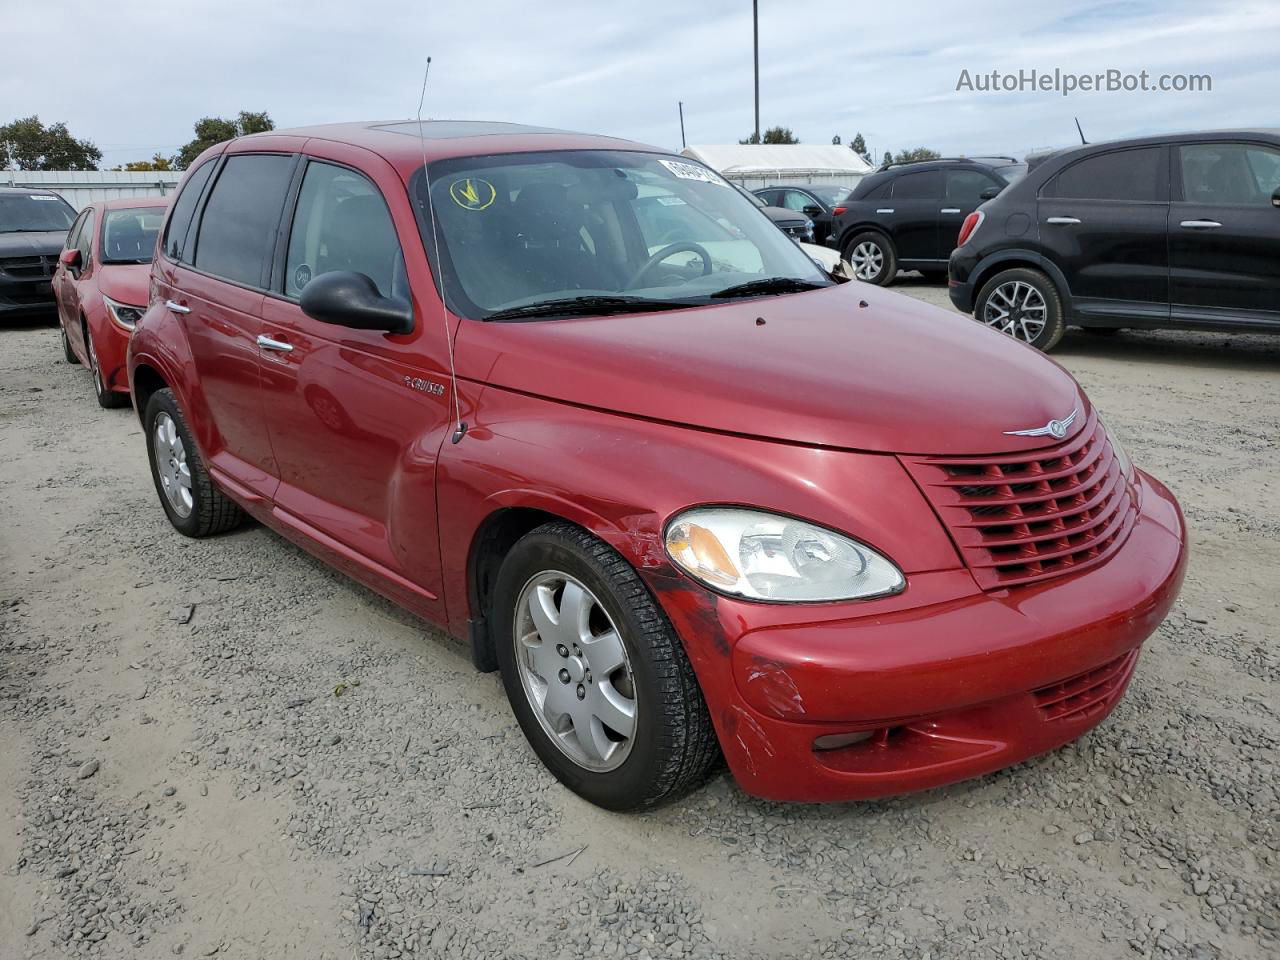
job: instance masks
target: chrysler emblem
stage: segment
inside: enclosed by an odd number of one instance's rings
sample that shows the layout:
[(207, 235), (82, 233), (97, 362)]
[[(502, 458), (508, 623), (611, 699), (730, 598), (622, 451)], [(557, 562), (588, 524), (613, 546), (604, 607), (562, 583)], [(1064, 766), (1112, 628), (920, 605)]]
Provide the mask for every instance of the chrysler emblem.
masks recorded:
[(1069, 415), (1062, 419), (1052, 419), (1045, 425), (1041, 427), (1003, 432), (1007, 435), (1031, 437), (1051, 436), (1056, 439), (1063, 439), (1078, 415), (1078, 409), (1073, 409)]

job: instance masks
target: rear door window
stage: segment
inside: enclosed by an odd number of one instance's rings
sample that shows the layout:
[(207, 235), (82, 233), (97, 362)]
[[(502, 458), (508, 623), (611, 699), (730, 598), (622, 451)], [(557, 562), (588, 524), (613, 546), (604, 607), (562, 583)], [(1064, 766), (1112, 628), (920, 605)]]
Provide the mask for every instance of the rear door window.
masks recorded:
[(194, 211), (202, 191), (215, 165), (214, 160), (207, 160), (190, 175), (173, 204), (172, 212), (165, 230), (163, 249), (166, 255), (172, 259), (183, 261), (188, 233)]
[(893, 183), (892, 195), (895, 200), (906, 199), (940, 199), (942, 188), (942, 179), (940, 171), (934, 170), (903, 174), (896, 178)]
[(344, 167), (313, 161), (308, 165), (299, 194), (290, 235), (284, 282), (284, 294), (295, 299), (315, 276), (332, 271), (353, 271), (370, 277), (383, 297), (408, 297), (407, 282), (401, 249), (390, 213), (378, 189), (364, 176)]
[(252, 287), (264, 287), (274, 251), (281, 213), (295, 161), (292, 155), (264, 154), (260, 155), (234, 155), (225, 162), (202, 213), (197, 235), (194, 264), (197, 269), (230, 281)]
[(1280, 151), (1259, 145), (1239, 143), (1189, 144), (1178, 148), (1184, 201), (1212, 205), (1271, 206), (1273, 194), (1280, 189)]
[(1139, 202), (1157, 202), (1167, 200), (1167, 189), (1163, 186), (1165, 179), (1161, 174), (1163, 147), (1147, 147), (1097, 155), (1080, 161), (1062, 171), (1044, 190), (1044, 196), (1060, 199), (1105, 200)]

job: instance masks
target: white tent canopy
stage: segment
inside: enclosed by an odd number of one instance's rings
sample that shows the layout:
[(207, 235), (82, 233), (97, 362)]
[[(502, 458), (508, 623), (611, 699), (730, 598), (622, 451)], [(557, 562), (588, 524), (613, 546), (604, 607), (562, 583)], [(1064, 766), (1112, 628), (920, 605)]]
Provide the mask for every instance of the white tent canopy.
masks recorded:
[(692, 145), (681, 151), (684, 155), (703, 162), (729, 180), (739, 182), (750, 188), (776, 182), (840, 183), (851, 187), (864, 175), (872, 171), (871, 166), (846, 146), (832, 145), (781, 144)]

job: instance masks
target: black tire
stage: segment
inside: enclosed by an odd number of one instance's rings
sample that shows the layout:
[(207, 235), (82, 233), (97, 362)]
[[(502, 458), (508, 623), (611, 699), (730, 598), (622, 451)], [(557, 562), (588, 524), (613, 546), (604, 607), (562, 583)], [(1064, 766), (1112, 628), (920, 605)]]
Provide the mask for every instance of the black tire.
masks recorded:
[(1020, 267), (1004, 270), (994, 275), (983, 284), (976, 299), (973, 314), (976, 319), (985, 323), (988, 303), (999, 288), (1009, 284), (1025, 284), (1037, 291), (1045, 306), (1045, 323), (1038, 333), (1030, 339), (1012, 333), (993, 322), (986, 325), (1047, 353), (1059, 344), (1065, 331), (1062, 302), (1055, 285), (1047, 275), (1035, 269)]
[(91, 332), (86, 321), (82, 320), (82, 328), (84, 341), (90, 361), (90, 369), (96, 398), (100, 406), (106, 409), (115, 409), (128, 405), (130, 401), (129, 395), (115, 392), (106, 385), (93, 345)]
[(60, 336), (63, 353), (65, 361), (69, 363), (79, 365), (80, 361), (71, 346), (67, 336), (65, 326), (61, 323), (59, 323)]
[(852, 257), (856, 249), (864, 244), (873, 244), (879, 251), (881, 266), (877, 273), (863, 277), (857, 276), (856, 267), (850, 270), (850, 275), (860, 280), (882, 286), (888, 286), (894, 281), (898, 270), (896, 250), (892, 241), (884, 234), (874, 230), (866, 230), (858, 233), (849, 239), (842, 249), (841, 257), (853, 267)]
[[(143, 420), (149, 462), (153, 479), (160, 502), (174, 528), (186, 536), (200, 538), (228, 531), (242, 524), (246, 517), (239, 506), (215, 487), (205, 467), (184, 416), (171, 389), (163, 388), (153, 393), (147, 404)], [(166, 496), (157, 465), (155, 451), (155, 437), (156, 423), (161, 413), (167, 414), (174, 424), (186, 450), (186, 461), (191, 479), (192, 506), (189, 514), (184, 517), (171, 504)]]
[[(611, 547), (572, 523), (554, 522), (537, 528), (518, 541), (505, 558), (496, 581), (490, 613), (498, 661), (507, 695), (521, 728), (540, 759), (564, 785), (595, 805), (614, 811), (635, 810), (674, 800), (700, 785), (720, 753), (704, 698), (678, 636), (634, 569)], [(634, 684), (637, 722), (629, 753), (618, 768), (598, 773), (578, 764), (552, 742), (524, 691), (516, 661), (516, 607), (524, 587), (534, 577), (547, 570), (569, 575), (591, 591), (613, 622), (627, 652)]]

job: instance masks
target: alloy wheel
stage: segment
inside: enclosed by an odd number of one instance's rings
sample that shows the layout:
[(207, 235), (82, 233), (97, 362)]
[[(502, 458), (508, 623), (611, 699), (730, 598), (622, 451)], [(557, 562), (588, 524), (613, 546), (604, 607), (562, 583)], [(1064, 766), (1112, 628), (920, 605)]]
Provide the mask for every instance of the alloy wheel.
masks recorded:
[(857, 279), (864, 281), (871, 281), (880, 274), (884, 266), (884, 253), (878, 244), (868, 241), (864, 241), (854, 246), (850, 252), (849, 261), (853, 267)]
[(637, 703), (633, 672), (622, 637), (598, 598), (580, 581), (559, 571), (544, 571), (529, 579), (518, 596), (514, 626), (515, 659), (524, 693), (537, 718), (553, 743), (577, 765), (593, 772), (607, 772), (618, 768), (629, 755), (637, 727)]
[(85, 339), (90, 361), (90, 368), (94, 383), (95, 390), (100, 397), (105, 395), (108, 389), (105, 384), (96, 352), (93, 340), (86, 326), (85, 331)]
[(184, 443), (174, 421), (167, 413), (162, 411), (156, 416), (153, 427), (153, 456), (164, 494), (170, 506), (179, 517), (185, 518), (190, 515), (193, 507), (192, 482)]
[(1044, 331), (1047, 321), (1047, 307), (1044, 297), (1035, 286), (1020, 280), (1012, 280), (995, 287), (984, 305), (981, 319), (983, 323), (1008, 335), (1028, 343), (1033, 343)]

